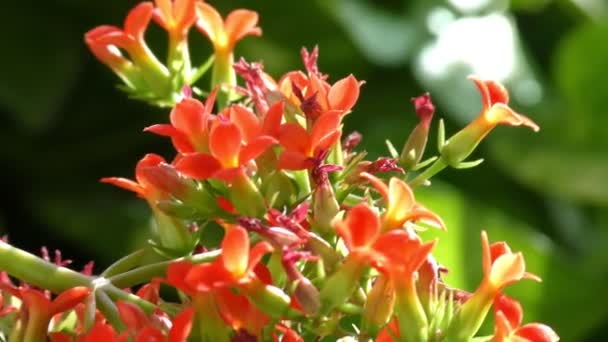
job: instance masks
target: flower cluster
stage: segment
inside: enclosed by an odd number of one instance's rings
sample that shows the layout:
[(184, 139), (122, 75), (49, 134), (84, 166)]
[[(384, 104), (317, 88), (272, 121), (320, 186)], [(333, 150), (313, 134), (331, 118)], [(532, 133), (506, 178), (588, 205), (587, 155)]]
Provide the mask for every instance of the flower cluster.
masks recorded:
[[(429, 227), (447, 232), (448, 228), (439, 215), (415, 200), (416, 187), (430, 185), (429, 179), (448, 166), (466, 169), (480, 163), (465, 161), (484, 137), (498, 124), (539, 128), (532, 120), (508, 107), (508, 91), (497, 82), (470, 77), (481, 93), (482, 111), (475, 120), (447, 140), (440, 124), (438, 156), (423, 160), (435, 108), (428, 93), (413, 99), (414, 110), (420, 121), (405, 142), (400, 154), (392, 147), (390, 156), (371, 161), (356, 149), (361, 134), (342, 135), (343, 120), (355, 108), (363, 82), (350, 75), (333, 82), (317, 68), (318, 49), (302, 50), (304, 71), (290, 71), (276, 79), (265, 73), (262, 64), (234, 58), (234, 46), (246, 35), (261, 35), (256, 12), (236, 9), (224, 20), (212, 6), (197, 0), (158, 0), (139, 4), (128, 15), (123, 29), (103, 25), (88, 32), (84, 39), (94, 55), (118, 74), (131, 95), (171, 108), (167, 122), (146, 127), (144, 131), (169, 138), (176, 152), (171, 161), (152, 153), (141, 158), (135, 169), (135, 180), (113, 177), (101, 180), (134, 192), (149, 203), (154, 219), (150, 245), (119, 260), (99, 276), (76, 273), (0, 242), (0, 269), (6, 270), (0, 281), (0, 319), (11, 328), (2, 332), (12, 341), (144, 341), (303, 341), (307, 340), (412, 341), (470, 341), (475, 337), (493, 306), (495, 331), (486, 341), (558, 341), (556, 333), (546, 325), (535, 323), (522, 325), (523, 307), (514, 299), (503, 294), (504, 287), (524, 279), (541, 280), (526, 270), (523, 254), (513, 252), (505, 242), (490, 243), (486, 232), (481, 232), (483, 279), (474, 292), (451, 288), (440, 276), (447, 271), (432, 255), (438, 240), (424, 241), (418, 232)], [(194, 25), (213, 45), (211, 85), (207, 91), (191, 91), (208, 67), (192, 68), (188, 47), (189, 30)], [(144, 34), (151, 19), (167, 31), (169, 51), (166, 63), (161, 63), (145, 43)], [(6, 273), (32, 284), (15, 286)], [(213, 244), (207, 237), (216, 234), (221, 242)], [(38, 287), (59, 294), (52, 297)], [(206, 94), (204, 102), (195, 94)]]

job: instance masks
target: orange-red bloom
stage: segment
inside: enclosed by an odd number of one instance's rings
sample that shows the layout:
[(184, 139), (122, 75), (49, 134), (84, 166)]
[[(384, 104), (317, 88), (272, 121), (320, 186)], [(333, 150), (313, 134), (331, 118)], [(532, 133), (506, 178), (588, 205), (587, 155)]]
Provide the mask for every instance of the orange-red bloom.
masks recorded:
[[(154, 7), (151, 2), (142, 2), (131, 10), (125, 20), (124, 29), (108, 25), (99, 26), (85, 33), (85, 42), (96, 57), (121, 76), (128, 86), (135, 88), (143, 85), (136, 82), (145, 82), (143, 75), (135, 76), (139, 71), (145, 70), (148, 75), (159, 74), (168, 76), (168, 71), (156, 58), (147, 45), (144, 38), (144, 34), (153, 15)], [(120, 49), (128, 53), (130, 60), (123, 56)]]
[(248, 141), (249, 136), (240, 130), (238, 125), (225, 118), (217, 119), (212, 127), (209, 134), (209, 154), (205, 153), (193, 153), (185, 155), (177, 161), (176, 168), (185, 174), (196, 179), (218, 178), (223, 180), (230, 181), (243, 172), (243, 167), (266, 151), (271, 146), (277, 142), (272, 136), (260, 135)]
[(216, 52), (231, 52), (238, 41), (248, 35), (258, 36), (262, 34), (261, 29), (257, 26), (258, 18), (258, 14), (253, 11), (242, 9), (238, 9), (233, 11), (227, 16), (225, 22), (215, 8), (208, 4), (199, 1), (196, 6), (200, 20), (196, 22), (197, 27), (202, 33), (206, 35), (213, 44)]
[(364, 83), (357, 80), (352, 74), (339, 80), (332, 85), (325, 80), (327, 76), (320, 73), (316, 65), (316, 60), (318, 56), (318, 48), (315, 47), (310, 55), (303, 47), (302, 52), (303, 60), (309, 74), (307, 75), (299, 71), (289, 72), (280, 79), (278, 83), (279, 89), (292, 104), (298, 107), (306, 114), (309, 119), (314, 120), (326, 113), (332, 111), (336, 111), (341, 114), (345, 114), (349, 112), (358, 100), (360, 90), (360, 86)]
[(196, 6), (196, 0), (155, 0), (156, 7), (153, 13), (153, 18), (156, 22), (173, 36), (179, 39), (186, 37), (188, 32), (192, 25), (194, 25), (197, 19)]
[(539, 131), (539, 126), (526, 116), (517, 113), (508, 106), (509, 96), (507, 90), (498, 82), (490, 80), (482, 80), (474, 75), (469, 78), (474, 82), (481, 94), (482, 102), (482, 110), (478, 117), (462, 130), (449, 139), (441, 148), (441, 155), (444, 161), (453, 166), (457, 166), (469, 156), (485, 136), (495, 127), (499, 124), (503, 124), (513, 126), (526, 126), (535, 131)]
[(209, 144), (208, 139), (210, 123), (216, 118), (211, 113), (214, 105), (217, 89), (215, 89), (209, 95), (204, 104), (194, 98), (188, 97), (185, 98), (175, 105), (170, 114), (170, 124), (158, 124), (147, 127), (144, 130), (160, 135), (170, 137), (175, 148), (180, 153), (209, 152)]
[(341, 134), (341, 114), (337, 111), (331, 111), (319, 117), (314, 123), (309, 134), (305, 128), (297, 123), (287, 123), (281, 126), (279, 134), (279, 142), (284, 148), (280, 156), (278, 167), (282, 169), (295, 170), (299, 170), (313, 167), (314, 163), (313, 158), (319, 155), (321, 152), (329, 150), (340, 138)]
[(164, 158), (155, 154), (147, 154), (136, 164), (135, 173), (136, 181), (120, 177), (110, 177), (102, 178), (100, 182), (109, 183), (114, 185), (136, 193), (139, 196), (147, 200), (151, 206), (156, 206), (156, 201), (163, 197), (163, 192), (155, 186), (149, 180), (145, 175), (143, 170), (148, 167), (158, 166), (160, 164), (165, 162)]
[(388, 186), (378, 178), (368, 173), (363, 172), (361, 176), (370, 182), (382, 196), (386, 204), (387, 208), (382, 217), (384, 230), (388, 230), (400, 228), (407, 222), (412, 222), (421, 221), (435, 227), (446, 230), (445, 224), (440, 217), (423, 206), (415, 202), (415, 200), (413, 192), (407, 183), (395, 177), (391, 178)]

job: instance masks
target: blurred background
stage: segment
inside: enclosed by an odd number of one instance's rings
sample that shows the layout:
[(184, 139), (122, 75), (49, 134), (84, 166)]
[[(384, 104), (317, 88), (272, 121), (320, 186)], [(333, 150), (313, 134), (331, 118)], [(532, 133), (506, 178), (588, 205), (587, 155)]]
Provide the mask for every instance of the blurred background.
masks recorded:
[[(552, 325), (565, 341), (608, 341), (608, 285), (608, 74), (608, 2), (601, 0), (405, 0), (229, 1), (211, 1), (224, 15), (233, 7), (247, 7), (261, 13), (262, 38), (248, 38), (239, 45), (236, 54), (263, 61), (268, 72), (276, 77), (291, 69), (302, 69), (299, 48), (320, 45), (320, 69), (334, 81), (351, 73), (366, 81), (358, 105), (346, 121), (346, 131), (356, 130), (364, 134), (363, 147), (374, 157), (387, 154), (384, 139), (390, 139), (399, 150), (416, 121), (410, 98), (429, 90), (438, 108), (435, 118), (444, 118), (450, 136), (480, 112), (480, 96), (466, 76), (472, 73), (504, 82), (510, 90), (512, 107), (536, 121), (542, 128), (538, 135), (524, 128), (497, 128), (482, 144), (474, 156), (485, 158), (485, 162), (473, 170), (446, 170), (434, 180), (434, 187), (417, 192), (418, 200), (444, 217), (450, 232), (441, 234), (436, 256), (451, 270), (446, 279), (452, 285), (473, 291), (481, 278), (479, 232), (486, 228), (492, 241), (506, 239), (514, 250), (524, 252), (528, 269), (544, 278), (541, 284), (523, 281), (508, 290), (525, 305), (525, 322), (541, 321)], [(145, 241), (149, 216), (147, 205), (128, 192), (97, 182), (103, 176), (133, 177), (134, 164), (146, 153), (155, 152), (171, 158), (173, 153), (169, 140), (141, 132), (143, 127), (167, 120), (168, 109), (158, 109), (127, 98), (116, 87), (118, 79), (89, 53), (83, 42), (83, 33), (99, 24), (120, 25), (135, 1), (25, 0), (4, 3), (0, 12), (0, 145), (1, 191), (0, 233), (9, 235), (11, 243), (36, 253), (42, 245), (63, 250), (64, 256), (74, 260), (75, 269), (94, 259), (98, 270)], [(202, 64), (209, 52), (209, 45), (196, 29), (192, 31), (193, 59)], [(154, 48), (163, 49), (164, 35), (153, 23), (147, 37)], [(437, 152), (432, 133), (428, 153)]]

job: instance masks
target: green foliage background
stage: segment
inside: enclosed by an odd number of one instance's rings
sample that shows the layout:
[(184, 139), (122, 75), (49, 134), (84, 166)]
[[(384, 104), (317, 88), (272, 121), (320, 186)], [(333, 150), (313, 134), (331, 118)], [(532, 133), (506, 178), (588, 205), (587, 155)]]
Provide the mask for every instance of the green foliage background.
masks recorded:
[[(479, 167), (468, 171), (447, 170), (436, 179), (432, 188), (418, 192), (419, 200), (445, 218), (450, 232), (440, 234), (437, 256), (451, 270), (446, 281), (472, 291), (481, 277), (479, 231), (486, 228), (492, 240), (508, 240), (514, 250), (524, 251), (529, 270), (543, 277), (543, 284), (521, 282), (509, 290), (525, 304), (525, 321), (539, 320), (552, 325), (565, 341), (600, 341), (608, 338), (603, 328), (608, 322), (608, 242), (608, 43), (608, 4), (601, 0), (503, 0), (473, 1), (455, 0), (381, 1), (363, 0), (269, 1), (210, 1), (224, 13), (235, 7), (252, 8), (260, 13), (263, 38), (247, 38), (236, 51), (250, 60), (263, 59), (267, 71), (276, 76), (300, 66), (299, 48), (320, 45), (320, 68), (335, 80), (351, 73), (366, 81), (357, 108), (347, 119), (346, 129), (364, 132), (364, 147), (373, 157), (386, 153), (385, 138), (400, 146), (416, 122), (409, 99), (429, 90), (438, 106), (436, 117), (446, 119), (448, 133), (455, 132), (480, 111), (479, 95), (465, 76), (477, 69), (451, 53), (493, 65), (497, 72), (506, 72), (506, 84), (513, 91), (512, 107), (534, 119), (543, 128), (538, 135), (524, 129), (497, 128), (475, 154), (487, 160)], [(0, 232), (9, 234), (12, 243), (36, 252), (41, 244), (60, 249), (79, 266), (94, 259), (99, 269), (144, 241), (148, 222), (148, 208), (131, 194), (97, 182), (103, 176), (132, 176), (135, 162), (148, 151), (173, 156), (168, 140), (140, 132), (146, 126), (167, 120), (167, 111), (127, 99), (115, 86), (118, 80), (85, 49), (83, 33), (99, 24), (120, 25), (134, 1), (28, 0), (4, 3), (0, 15), (0, 155), (2, 202), (0, 209)], [(194, 30), (192, 35), (195, 60), (202, 62), (209, 52), (209, 44)], [(455, 23), (489, 24), (493, 18), (507, 28), (507, 40), (494, 26), (475, 26), (471, 38)], [(147, 35), (156, 49), (163, 50), (163, 34), (156, 26)], [(430, 65), (425, 53), (447, 39), (447, 44)], [(508, 66), (499, 64), (504, 56), (511, 58)], [(465, 3), (482, 5), (468, 10)]]

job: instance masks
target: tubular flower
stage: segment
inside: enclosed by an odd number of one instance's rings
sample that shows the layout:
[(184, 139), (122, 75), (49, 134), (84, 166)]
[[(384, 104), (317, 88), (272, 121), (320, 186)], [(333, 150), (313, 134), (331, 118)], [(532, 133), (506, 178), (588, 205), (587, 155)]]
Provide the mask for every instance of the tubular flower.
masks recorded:
[(386, 204), (387, 209), (382, 217), (383, 229), (388, 230), (400, 228), (407, 222), (412, 222), (421, 221), (439, 229), (446, 230), (445, 224), (441, 218), (437, 215), (416, 202), (414, 196), (413, 192), (407, 183), (395, 177), (391, 178), (388, 186), (378, 178), (368, 173), (363, 172), (360, 176), (370, 182), (382, 196)]
[[(158, 234), (161, 246), (175, 253), (183, 253), (191, 247), (191, 237), (184, 223), (177, 219), (166, 215), (158, 207), (157, 202), (168, 197), (168, 194), (158, 187), (159, 180), (152, 177), (146, 170), (161, 165), (166, 164), (163, 157), (153, 154), (147, 154), (137, 163), (135, 172), (136, 181), (118, 177), (112, 177), (102, 178), (101, 182), (108, 183), (134, 192), (139, 196), (146, 199), (155, 216)], [(167, 180), (167, 183), (176, 186), (175, 193), (183, 193), (188, 191), (186, 184)]]
[(156, 7), (153, 13), (153, 19), (169, 33), (170, 37), (174, 37), (179, 40), (185, 39), (189, 30), (195, 23), (197, 19), (196, 6), (197, 0), (155, 0)]
[(215, 53), (215, 59), (212, 74), (212, 86), (220, 86), (221, 92), (218, 97), (220, 106), (224, 106), (234, 97), (233, 88), (237, 85), (236, 78), (236, 73), (233, 68), (234, 60), (233, 50), (237, 42), (246, 36), (251, 35), (257, 36), (261, 35), (261, 29), (257, 26), (258, 16), (257, 12), (242, 9), (238, 9), (230, 13), (224, 21), (214, 7), (202, 2), (198, 2), (197, 7), (199, 19), (196, 24), (198, 29), (209, 38), (213, 45)]
[(496, 81), (486, 80), (482, 80), (475, 76), (469, 77), (475, 84), (481, 94), (482, 102), (482, 110), (478, 117), (471, 122), (470, 124), (450, 138), (441, 148), (441, 157), (447, 164), (456, 167), (469, 156), (485, 136), (495, 127), (499, 124), (503, 124), (513, 126), (527, 126), (537, 133), (539, 126), (526, 116), (517, 113), (508, 106), (509, 95), (505, 87)]
[(284, 149), (280, 155), (278, 167), (281, 169), (294, 170), (308, 169), (314, 167), (314, 158), (319, 155), (324, 151), (328, 151), (335, 143), (339, 141), (341, 134), (341, 117), (340, 113), (336, 111), (325, 113), (314, 122), (310, 134), (300, 125), (296, 123), (287, 123), (282, 125), (279, 132), (279, 142)]
[[(171, 103), (183, 85), (181, 82), (174, 90), (171, 83), (173, 78), (167, 67), (160, 62), (146, 44), (144, 34), (154, 14), (154, 5), (150, 2), (143, 2), (132, 9), (125, 20), (124, 29), (108, 25), (99, 26), (85, 33), (85, 41), (89, 48), (96, 57), (114, 71), (125, 83), (129, 91), (139, 97), (158, 102), (162, 104)], [(122, 55), (121, 50), (127, 51), (128, 58)]]
[(499, 295), (494, 302), (495, 324), (495, 331), (491, 342), (507, 342), (511, 341), (518, 342), (555, 342), (559, 341), (559, 337), (551, 328), (546, 325), (538, 323), (531, 323), (521, 326), (523, 315), (523, 311), (519, 302), (514, 299), (504, 295)]
[(471, 338), (477, 331), (483, 322), (492, 303), (506, 286), (522, 279), (528, 279), (540, 281), (539, 277), (525, 271), (525, 262), (522, 253), (513, 253), (509, 247), (505, 242), (489, 243), (486, 232), (482, 231), (481, 237), (482, 243), (482, 261), (484, 277), (479, 287), (475, 292), (462, 306), (448, 329), (448, 335), (460, 338)]

